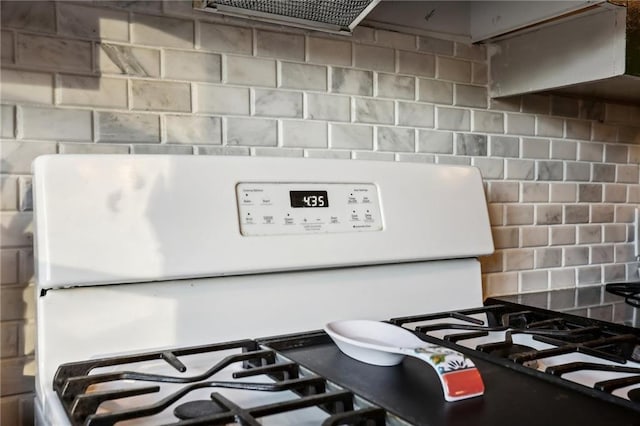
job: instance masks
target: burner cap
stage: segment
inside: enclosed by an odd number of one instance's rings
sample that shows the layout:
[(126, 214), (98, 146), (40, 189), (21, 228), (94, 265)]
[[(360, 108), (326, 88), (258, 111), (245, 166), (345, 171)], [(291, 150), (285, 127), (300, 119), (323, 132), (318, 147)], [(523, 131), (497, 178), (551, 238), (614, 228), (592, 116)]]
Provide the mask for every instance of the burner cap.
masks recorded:
[(210, 416), (228, 411), (227, 409), (215, 401), (211, 400), (198, 400), (187, 402), (178, 406), (174, 410), (174, 415), (182, 420), (195, 419)]

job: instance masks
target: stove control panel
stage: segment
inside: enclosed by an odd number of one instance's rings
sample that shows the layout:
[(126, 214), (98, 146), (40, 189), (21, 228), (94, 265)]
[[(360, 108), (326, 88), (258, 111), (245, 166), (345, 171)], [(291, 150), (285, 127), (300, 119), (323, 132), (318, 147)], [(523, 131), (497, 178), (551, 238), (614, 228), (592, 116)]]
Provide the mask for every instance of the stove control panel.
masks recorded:
[(326, 183), (240, 183), (236, 186), (240, 231), (243, 236), (357, 232), (380, 231), (383, 229), (377, 186), (372, 184)]

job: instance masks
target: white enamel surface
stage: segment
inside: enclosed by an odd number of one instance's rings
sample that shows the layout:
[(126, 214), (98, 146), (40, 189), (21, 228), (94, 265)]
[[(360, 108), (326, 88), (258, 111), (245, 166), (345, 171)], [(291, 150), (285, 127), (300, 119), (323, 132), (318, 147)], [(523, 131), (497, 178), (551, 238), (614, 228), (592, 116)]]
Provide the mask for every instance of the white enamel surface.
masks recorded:
[(324, 329), (342, 351), (353, 358), (366, 363), (385, 366), (395, 365), (401, 362), (405, 355), (403, 349), (419, 347), (423, 342), (407, 330), (393, 325), (376, 321), (362, 320), (348, 320), (328, 323)]
[(52, 389), (52, 380), (57, 367), (62, 363), (115, 354), (260, 337), (320, 329), (328, 322), (353, 318), (383, 320), (393, 317), (477, 306), (482, 303), (480, 265), (476, 259), (465, 259), (375, 266), (203, 279), (48, 290), (37, 302), (37, 393), (47, 414), (49, 401), (45, 392)]
[[(260, 272), (468, 257), (491, 253), (493, 249), (485, 198), (479, 171), (473, 167), (341, 160), (240, 157), (192, 156), (65, 155), (38, 157), (34, 164), (37, 281), (40, 288), (242, 274)], [(240, 234), (236, 197), (236, 185), (241, 182), (361, 182), (377, 185), (384, 231), (373, 232), (247, 237)]]

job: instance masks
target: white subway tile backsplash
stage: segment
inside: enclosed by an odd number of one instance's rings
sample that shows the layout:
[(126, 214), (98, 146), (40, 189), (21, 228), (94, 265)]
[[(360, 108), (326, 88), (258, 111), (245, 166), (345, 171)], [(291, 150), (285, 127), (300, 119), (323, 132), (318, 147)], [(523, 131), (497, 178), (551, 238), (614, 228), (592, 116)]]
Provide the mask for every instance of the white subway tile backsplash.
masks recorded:
[(454, 105), (463, 106), (485, 108), (487, 107), (487, 98), (488, 96), (486, 87), (460, 84), (455, 84), (455, 90)]
[(176, 50), (164, 50), (164, 77), (179, 80), (214, 82), (220, 82), (222, 73), (221, 68), (221, 56), (216, 54)]
[(234, 56), (226, 56), (226, 69), (224, 73), (224, 80), (226, 83), (246, 85), (250, 85), (272, 87), (276, 87), (276, 62), (270, 59), (252, 58), (248, 57)]
[(369, 71), (332, 67), (331, 70), (331, 91), (336, 93), (357, 95), (366, 96), (372, 96), (373, 92), (373, 73)]
[(535, 162), (532, 160), (528, 160), (506, 159), (506, 171), (505, 178), (508, 179), (527, 180), (531, 180), (534, 178), (535, 166)]
[(5, 64), (13, 64), (15, 61), (14, 36), (14, 33), (10, 31), (4, 31), (4, 30), (0, 32), (0, 59), (1, 63)]
[(352, 62), (352, 44), (346, 41), (312, 37), (307, 37), (307, 61), (309, 62), (327, 65), (333, 65), (350, 66)]
[(416, 36), (402, 33), (394, 31), (380, 30), (376, 30), (376, 44), (402, 49), (415, 49), (417, 46), (417, 40)]
[(246, 147), (232, 146), (205, 146), (195, 145), (194, 148), (194, 154), (201, 155), (229, 155), (233, 156), (238, 155), (250, 155), (250, 148)]
[(212, 144), (222, 144), (221, 133), (222, 126), (220, 117), (181, 115), (165, 115), (166, 139), (167, 143)]
[(548, 139), (522, 138), (522, 147), (521, 154), (522, 158), (541, 159), (546, 159), (550, 158), (550, 144)]
[(487, 136), (484, 135), (461, 133), (455, 133), (455, 153), (458, 155), (481, 156), (487, 156)]
[(17, 63), (23, 65), (28, 65), (43, 68), (51, 68), (90, 72), (92, 64), (92, 48), (90, 42), (71, 39), (58, 39), (45, 36), (40, 36), (28, 34), (19, 34), (17, 40)]
[(423, 103), (411, 102), (405, 102), (399, 101), (397, 104), (397, 124), (403, 126), (426, 127), (434, 127), (434, 107), (431, 105)]
[(565, 162), (565, 180), (570, 181), (589, 181), (591, 176), (591, 169), (590, 164), (586, 163), (574, 162)]
[(597, 122), (592, 123), (592, 140), (596, 141), (605, 142), (615, 142), (617, 139), (617, 127), (615, 126)]
[(577, 227), (578, 233), (578, 243), (585, 244), (602, 243), (602, 225), (583, 225)]
[(417, 151), (422, 152), (440, 154), (453, 154), (453, 134), (450, 132), (445, 132), (430, 130), (426, 130), (418, 129), (418, 138)]
[(47, 140), (72, 141), (89, 141), (93, 140), (92, 124), (92, 112), (87, 110), (64, 109), (31, 107), (20, 107), (21, 125), (20, 133), (24, 139)]
[(502, 113), (486, 111), (473, 110), (472, 131), (491, 133), (504, 133), (504, 116)]
[(481, 84), (485, 85), (488, 81), (488, 68), (486, 63), (472, 62), (472, 83), (477, 84)]
[(123, 11), (102, 9), (91, 7), (86, 7), (80, 4), (60, 2), (56, 4), (57, 14), (58, 20), (57, 24), (59, 33), (68, 36), (107, 40), (128, 41), (129, 37), (129, 31), (128, 12)]
[(576, 139), (589, 140), (591, 133), (591, 122), (583, 120), (566, 120), (566, 137), (572, 139)]
[(590, 206), (591, 214), (591, 223), (609, 223), (614, 221), (614, 206), (610, 205), (599, 205), (593, 204)]
[(127, 109), (127, 82), (125, 79), (88, 77), (84, 76), (62, 74), (58, 76), (57, 85), (58, 95), (57, 99), (59, 104), (65, 105), (88, 106), (93, 106), (111, 108)]
[[(632, 164), (626, 165), (616, 165), (616, 182), (625, 183), (639, 183), (639, 169), (638, 165)], [(634, 187), (630, 187), (630, 189)]]
[(621, 164), (627, 163), (628, 153), (628, 147), (624, 145), (606, 144), (605, 147), (605, 157), (604, 161), (611, 163), (623, 163)]
[(580, 142), (578, 145), (578, 160), (583, 161), (601, 162), (603, 158), (603, 145), (596, 143)]
[(277, 120), (250, 118), (232, 118), (230, 117), (226, 119), (226, 145), (259, 146), (277, 146)]
[(489, 183), (488, 190), (488, 196), (489, 202), (517, 202), (519, 197), (519, 186), (517, 182), (504, 182), (494, 181)]
[(328, 144), (328, 125), (324, 122), (320, 122), (296, 120), (282, 120), (282, 142), (283, 146), (288, 147), (315, 148), (327, 148)]
[(390, 48), (358, 44), (354, 44), (354, 65), (359, 68), (364, 68), (378, 71), (395, 72), (395, 51)]
[(327, 91), (327, 68), (324, 66), (304, 64), (284, 62), (279, 62), (279, 72), (280, 76), (279, 83), (279, 87), (291, 89), (303, 89), (319, 91)]
[(564, 205), (564, 223), (569, 224), (589, 223), (589, 205)]
[(355, 160), (361, 160), (382, 161), (395, 161), (395, 154), (390, 152), (383, 152), (361, 151), (353, 151), (351, 158)]
[(397, 99), (406, 99), (411, 100), (415, 99), (415, 78), (381, 73), (377, 73), (377, 91), (376, 96)]
[(562, 264), (562, 248), (540, 248), (535, 250), (535, 259), (536, 257), (535, 266), (537, 268), (549, 268), (560, 267)]
[(467, 83), (471, 83), (471, 62), (438, 56), (436, 59), (436, 78), (458, 82)]
[(602, 202), (602, 185), (596, 184), (579, 184), (578, 189), (578, 202)]
[(366, 149), (371, 150), (373, 147), (373, 127), (365, 125), (341, 124), (332, 123), (330, 126), (330, 147), (340, 149)]
[(415, 130), (408, 128), (382, 127), (377, 127), (377, 150), (381, 151), (404, 152), (415, 152)]
[(15, 106), (11, 105), (1, 105), (0, 116), (0, 138), (15, 139), (15, 124), (16, 110)]
[(573, 183), (554, 183), (550, 185), (550, 202), (556, 202), (571, 203), (577, 201), (577, 185)]
[(3, 141), (0, 153), (0, 161), (2, 161), (2, 167), (3, 173), (12, 174), (29, 174), (31, 171), (31, 165), (33, 161), (37, 156), (56, 153), (57, 147), (55, 142), (41, 142), (35, 143), (31, 142), (9, 141)]
[(594, 267), (577, 268), (577, 285), (597, 284), (601, 282), (601, 269), (598, 265)]
[(576, 160), (577, 152), (577, 144), (574, 142), (555, 139), (551, 141), (551, 158), (561, 160)]
[(540, 180), (561, 181), (563, 178), (563, 163), (560, 161), (537, 161), (537, 171), (536, 180)]
[(102, 42), (96, 45), (97, 57), (95, 67), (97, 71), (103, 74), (115, 74), (128, 75), (142, 77), (156, 77), (160, 76), (160, 50), (148, 48), (141, 48), (122, 45), (111, 44)]
[(514, 250), (509, 250), (505, 251), (505, 267), (507, 271), (513, 271), (528, 270), (533, 268), (534, 264), (534, 251), (530, 249), (516, 249)]
[(611, 203), (623, 203), (627, 201), (627, 186), (620, 184), (608, 184), (604, 186), (604, 201)]
[(160, 116), (153, 114), (140, 114), (109, 112), (98, 112), (96, 115), (96, 140), (99, 142), (160, 142)]
[[(550, 228), (550, 244), (554, 246), (571, 245), (576, 243), (576, 227), (572, 226), (555, 226)], [(561, 266), (560, 264), (552, 266)], [(558, 257), (561, 259), (561, 256)]]
[(441, 107), (436, 107), (437, 127), (438, 129), (451, 130), (457, 130), (466, 131), (470, 130), (470, 110)]
[(0, 176), (0, 187), (2, 190), (0, 193), (0, 210), (5, 211), (13, 211), (18, 210), (18, 178), (14, 176)]
[(549, 202), (549, 184), (545, 183), (533, 183), (525, 182), (521, 184), (522, 190), (522, 202)]
[(539, 114), (550, 114), (550, 97), (546, 95), (532, 94), (528, 94), (523, 96), (522, 97), (522, 112), (528, 113)]
[(453, 104), (453, 84), (446, 82), (430, 79), (418, 79), (418, 100), (423, 101), (436, 103), (449, 104)]
[(254, 89), (254, 113), (258, 116), (272, 116), (292, 118), (302, 118), (303, 109), (302, 106), (302, 92), (293, 92), (274, 90), (270, 90)]
[(203, 50), (218, 52), (252, 55), (252, 30), (248, 28), (201, 22), (198, 27), (200, 47)]
[(170, 155), (186, 155), (193, 154), (193, 146), (181, 145), (153, 144), (133, 144), (131, 148), (131, 154), (147, 154)]
[(548, 272), (544, 270), (542, 271), (536, 271), (520, 272), (520, 290), (524, 292), (532, 292), (546, 290), (548, 283)]
[(48, 73), (21, 71), (9, 69), (2, 69), (0, 76), (0, 99), (4, 102), (24, 102), (28, 103), (53, 104), (53, 75)]
[(258, 56), (292, 60), (300, 61), (304, 61), (305, 57), (305, 43), (304, 36), (296, 34), (292, 34), (258, 30), (256, 33), (256, 52)]
[(157, 46), (183, 48), (193, 48), (194, 42), (194, 22), (190, 20), (137, 14), (133, 14), (131, 28), (131, 36), (134, 43)]
[(589, 262), (589, 247), (576, 246), (574, 247), (567, 247), (563, 249), (564, 253), (564, 266), (570, 266), (587, 265)]
[(350, 121), (351, 113), (350, 114), (351, 103), (350, 98), (346, 96), (309, 93), (306, 96), (306, 117), (315, 120), (342, 121)]
[(29, 3), (17, 1), (13, 2), (4, 1), (1, 3), (1, 25), (5, 28), (10, 28), (19, 29), (42, 33), (55, 33), (56, 27), (55, 2), (40, 2), (37, 7), (33, 7), (33, 3)]
[(392, 101), (368, 99), (366, 98), (355, 98), (354, 103), (354, 118), (356, 122), (367, 123), (375, 123), (394, 124), (394, 105)]
[(478, 61), (486, 61), (486, 49), (484, 45), (480, 44), (473, 45), (473, 44), (460, 43), (456, 42), (454, 55), (458, 57)]
[(479, 168), (483, 179), (502, 179), (504, 176), (504, 162), (502, 159), (498, 159), (479, 157), (474, 157), (472, 160), (472, 165)]
[(157, 111), (164, 111), (187, 112), (191, 111), (191, 91), (189, 83), (179, 83), (161, 82), (141, 80), (133, 80), (131, 83), (132, 107), (134, 110)]
[(531, 136), (535, 134), (535, 116), (531, 115), (520, 114), (510, 113), (506, 113), (506, 129), (507, 133), (512, 134), (520, 135)]
[(506, 209), (505, 214), (506, 225), (529, 225), (533, 224), (534, 220), (534, 205), (506, 205)]
[(449, 55), (449, 56), (453, 55), (454, 49), (454, 44), (452, 41), (436, 38), (424, 36), (418, 36), (418, 50), (423, 51), (439, 54)]
[(61, 154), (127, 154), (131, 151), (129, 145), (121, 144), (90, 143), (89, 143), (58, 143), (58, 153)]
[(203, 84), (195, 84), (196, 100), (196, 111), (201, 112), (240, 115), (248, 115), (250, 112), (250, 100), (249, 89), (234, 87)]
[(563, 216), (562, 211), (562, 205), (556, 204), (550, 204), (546, 205), (538, 205), (535, 207), (536, 211), (536, 225), (554, 225), (561, 224)]
[[(515, 137), (505, 136), (499, 136), (492, 135), (490, 138), (490, 148), (489, 155), (493, 156), (502, 157), (518, 157), (520, 148), (519, 147), (519, 139)], [(477, 118), (474, 111), (474, 120), (478, 119)]]
[(399, 73), (405, 74), (409, 74), (413, 76), (434, 77), (435, 75), (435, 55), (400, 50), (397, 54), (397, 68)]
[(252, 155), (258, 156), (275, 157), (304, 157), (304, 150), (296, 148), (287, 148), (265, 147), (257, 147), (255, 148), (251, 148)]

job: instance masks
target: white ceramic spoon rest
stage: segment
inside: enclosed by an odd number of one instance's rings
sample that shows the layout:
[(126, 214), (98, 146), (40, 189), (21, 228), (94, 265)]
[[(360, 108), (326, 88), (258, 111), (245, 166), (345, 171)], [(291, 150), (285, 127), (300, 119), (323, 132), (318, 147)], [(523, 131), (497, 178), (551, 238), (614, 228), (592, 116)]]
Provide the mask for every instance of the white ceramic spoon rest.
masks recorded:
[(484, 394), (484, 386), (481, 375), (471, 360), (459, 352), (445, 347), (424, 342), (408, 330), (391, 324), (376, 321), (364, 320), (347, 320), (328, 323), (325, 327), (325, 331), (334, 341), (340, 350), (347, 355), (357, 360), (370, 364), (382, 366), (390, 366), (399, 364), (407, 356), (412, 356), (424, 361), (434, 368), (440, 380), (446, 401), (454, 401), (478, 396)]

